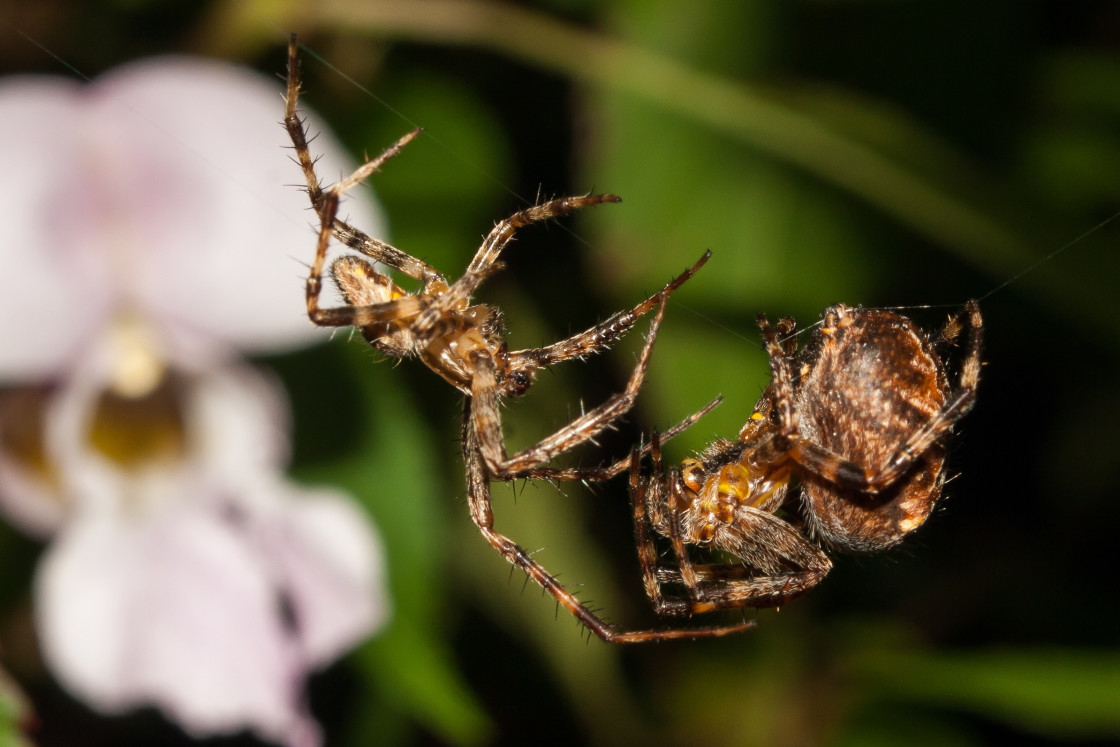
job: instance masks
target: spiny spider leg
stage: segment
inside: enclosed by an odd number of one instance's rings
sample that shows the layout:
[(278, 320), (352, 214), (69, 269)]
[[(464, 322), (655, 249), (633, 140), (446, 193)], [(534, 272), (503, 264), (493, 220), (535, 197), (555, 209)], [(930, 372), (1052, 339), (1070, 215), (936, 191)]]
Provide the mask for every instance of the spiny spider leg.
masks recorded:
[(660, 640), (718, 637), (741, 632), (754, 627), (755, 621), (745, 621), (736, 624), (703, 628), (627, 631), (617, 630), (581, 602), (539, 563), (511, 539), (495, 530), (490, 495), (490, 478), (482, 458), (474, 427), (474, 419), (469, 402), (464, 409), (462, 450), (467, 469), (468, 503), (472, 520), (488, 543), (510, 563), (521, 569), (591, 632), (606, 642), (623, 643), (636, 643)]
[[(298, 113), (298, 101), (301, 88), (297, 37), (293, 34), (289, 39), (288, 77), (285, 107), (284, 125), (293, 143), (297, 161), (304, 175), (310, 200), (320, 218), (320, 222), (330, 226), (335, 236), (341, 243), (409, 276), (422, 281), (426, 293), (437, 287), (446, 287), (447, 281), (441, 273), (420, 260), (384, 242), (366, 235), (335, 216), (329, 221), (323, 220), (321, 206), (324, 192), (314, 169), (315, 159), (311, 157), (304, 121)], [(375, 171), (388, 159), (398, 154), (403, 147), (420, 133), (419, 128), (402, 137), (379, 156), (361, 167), (345, 181), (348, 188)]]
[[(658, 486), (670, 485), (670, 494), (662, 512), (662, 501), (656, 499), (655, 495), (648, 495), (643, 491), (640, 500), (647, 505), (642, 515), (648, 515), (661, 526), (665, 526), (677, 561), (682, 580), (690, 597), (689, 601), (681, 600), (676, 604), (683, 605), (683, 612), (691, 612), (699, 597), (698, 587), (699, 583), (689, 554), (684, 544), (680, 513), (685, 508), (681, 499), (680, 475), (674, 471), (669, 474), (668, 480), (658, 480)], [(651, 438), (653, 467), (657, 475), (665, 475), (659, 434), (654, 430)], [(668, 614), (672, 613), (663, 598), (659, 612)], [(647, 541), (652, 542), (651, 533), (646, 530)], [(639, 520), (639, 511), (635, 508), (635, 521)], [(632, 497), (632, 503), (636, 504), (640, 498)], [(631, 475), (631, 485), (635, 478)]]
[(466, 308), (471, 297), (483, 280), (499, 268), (495, 265), (501, 252), (513, 239), (517, 229), (536, 223), (563, 216), (581, 208), (622, 201), (617, 196), (609, 194), (559, 198), (526, 208), (499, 222), (490, 232), (462, 276), (443, 292), (435, 303), (418, 318), (416, 324), (417, 333), (421, 334), (435, 324), (437, 319), (452, 310)]
[(322, 275), (331, 236), (330, 224), (338, 206), (338, 195), (329, 190), (323, 193), (320, 207), (324, 220), (321, 227), (314, 261), (306, 283), (306, 301), (308, 317), (317, 325), (338, 327), (347, 326), (363, 327), (415, 315), (424, 309), (430, 302), (430, 297), (407, 295), (395, 300), (370, 306), (346, 306), (323, 309), (318, 306), (322, 288)]
[(344, 178), (323, 191), (332, 193), (340, 197), (347, 191), (351, 189), (379, 170), (384, 163), (401, 152), (405, 146), (417, 137), (422, 132), (422, 128), (416, 128), (403, 136), (372, 160), (367, 161), (356, 169), (350, 176)]
[(670, 477), (672, 487), (666, 513), (667, 531), (681, 577), (689, 597), (688, 608), (690, 612), (699, 612), (706, 611), (698, 606), (700, 601), (699, 581), (689, 553), (685, 544), (681, 513), (686, 507), (681, 496), (680, 476), (673, 473)]
[[(564, 481), (600, 482), (613, 478), (630, 468), (631, 458), (628, 454), (612, 464), (595, 467), (574, 467), (560, 468), (544, 467), (531, 469), (516, 475), (516, 479), (547, 479)], [(661, 444), (666, 442), (690, 427), (717, 407), (724, 400), (721, 394), (702, 408), (671, 427), (661, 434)], [(638, 450), (640, 458), (648, 455), (653, 447), (652, 443), (642, 445)]]
[(693, 265), (659, 290), (630, 309), (618, 312), (602, 322), (578, 334), (544, 347), (509, 352), (510, 369), (530, 375), (540, 368), (605, 350), (624, 334), (644, 315), (657, 306), (661, 299), (671, 294), (693, 276), (711, 257), (710, 249)]
[(514, 479), (517, 474), (545, 464), (554, 457), (592, 439), (632, 407), (642, 383), (664, 314), (668, 297), (663, 296), (649, 330), (645, 344), (625, 389), (540, 441), (534, 446), (522, 450), (511, 456), (506, 455), (500, 428), (494, 361), (489, 355), (481, 354), (476, 358), (472, 388), (472, 397), (475, 426), (479, 436), (479, 448), (492, 478), (502, 480)]
[(608, 202), (616, 203), (621, 202), (621, 198), (612, 194), (569, 196), (549, 200), (522, 210), (497, 223), (484, 240), (468, 267), (467, 272), (479, 271), (496, 260), (501, 253), (514, 237), (517, 229), (534, 223), (569, 214), (579, 209)]
[[(686, 600), (667, 600), (661, 592), (661, 584), (655, 572), (659, 565), (658, 553), (651, 531), (651, 518), (647, 512), (652, 509), (660, 511), (655, 505), (651, 504), (649, 492), (650, 484), (641, 478), (640, 470), (641, 454), (635, 448), (629, 457), (630, 467), (629, 487), (632, 504), (635, 536), (644, 589), (657, 614), (684, 615), (688, 612)], [(659, 472), (661, 465), (659, 448), (654, 448), (653, 452), (654, 470), (655, 475)], [(656, 444), (656, 439), (650, 445)]]
[[(624, 466), (614, 471), (598, 468), (576, 473), (569, 470), (541, 467), (552, 458), (593, 438), (631, 409), (643, 381), (669, 296), (703, 266), (712, 254), (707, 251), (693, 266), (623, 316), (637, 318), (656, 305), (658, 309), (637, 364), (623, 393), (617, 394), (538, 443), (511, 456), (506, 455), (500, 431), (495, 363), (484, 351), (477, 352), (472, 387), (472, 393), (484, 458), (495, 479), (511, 480), (526, 477), (559, 479), (562, 475), (568, 479), (581, 475), (578, 479), (606, 478), (620, 473)], [(633, 325), (633, 319), (620, 329), (608, 319), (606, 325), (599, 325), (563, 342), (572, 344), (570, 348), (603, 349), (612, 333), (615, 338)], [(528, 375), (537, 369), (524, 366), (522, 370)], [(522, 351), (526, 360), (533, 351)], [(510, 371), (518, 371), (511, 363)], [(591, 344), (599, 339), (597, 347)]]
[[(640, 462), (636, 453), (632, 459), (630, 483), (639, 558), (646, 592), (658, 614), (688, 615), (749, 606), (776, 606), (803, 593), (817, 584), (830, 570), (832, 565), (826, 554), (802, 537), (796, 528), (771, 513), (748, 506), (740, 506), (737, 514), (735, 554), (762, 571), (766, 575), (749, 575), (742, 564), (694, 565), (688, 552), (688, 541), (681, 514), (688, 508), (685, 502), (685, 488), (678, 470), (663, 471), (657, 432), (653, 436), (653, 479), (644, 481), (640, 475)], [(668, 569), (661, 567), (650, 526), (671, 539), (677, 568)], [(688, 599), (666, 599), (660, 585), (666, 582), (682, 584), (688, 593)], [(667, 498), (659, 494), (666, 489), (670, 492)]]

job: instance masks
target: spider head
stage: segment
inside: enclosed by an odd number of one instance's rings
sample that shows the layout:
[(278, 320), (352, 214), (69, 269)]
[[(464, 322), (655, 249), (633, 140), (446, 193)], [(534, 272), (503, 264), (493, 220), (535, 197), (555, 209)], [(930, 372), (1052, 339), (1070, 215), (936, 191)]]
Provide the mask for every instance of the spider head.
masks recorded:
[(516, 397), (525, 393), (532, 383), (532, 379), (530, 375), (523, 371), (514, 371), (503, 381), (503, 391), (507, 397)]

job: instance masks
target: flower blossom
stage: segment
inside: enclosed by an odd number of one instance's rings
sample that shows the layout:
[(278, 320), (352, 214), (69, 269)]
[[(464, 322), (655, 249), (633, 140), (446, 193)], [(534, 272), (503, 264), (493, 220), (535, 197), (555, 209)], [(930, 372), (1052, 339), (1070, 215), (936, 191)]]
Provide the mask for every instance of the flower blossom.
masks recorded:
[[(316, 334), (304, 315), (297, 259), (313, 249), (305, 194), (292, 186), (300, 175), (286, 156), (279, 87), (255, 73), (220, 63), (171, 58), (124, 66), (87, 85), (45, 76), (0, 79), (5, 240), (0, 245), (5, 291), (0, 298), (0, 471), (0, 511), (16, 528), (49, 541), (34, 580), (36, 624), (45, 661), (61, 683), (90, 706), (110, 714), (153, 704), (195, 737), (250, 729), (266, 739), (287, 744), (317, 744), (321, 738), (306, 706), (306, 676), (353, 646), (382, 624), (387, 614), (379, 541), (359, 508), (337, 492), (300, 488), (283, 475), (290, 440), (285, 394), (269, 374), (242, 361), (240, 353), (282, 350), (311, 342)], [(321, 136), (322, 174), (350, 171), (339, 147)], [(378, 225), (372, 204), (354, 199), (347, 207), (362, 225)]]

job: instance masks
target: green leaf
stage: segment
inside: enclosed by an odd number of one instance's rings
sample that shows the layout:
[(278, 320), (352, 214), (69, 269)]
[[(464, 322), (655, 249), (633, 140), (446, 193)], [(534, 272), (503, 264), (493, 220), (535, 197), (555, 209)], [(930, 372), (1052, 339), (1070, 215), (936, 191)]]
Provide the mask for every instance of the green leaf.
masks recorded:
[(22, 727), (32, 719), (32, 713), (30, 703), (22, 692), (6, 673), (0, 670), (0, 747), (30, 747), (33, 743), (25, 737)]
[(910, 651), (885, 648), (855, 660), (855, 668), (876, 682), (891, 699), (912, 700), (966, 711), (1006, 722), (1020, 728), (1056, 738), (1091, 738), (1120, 737), (1120, 654), (1112, 650), (1071, 649), (1012, 649), (954, 653), (943, 651)]

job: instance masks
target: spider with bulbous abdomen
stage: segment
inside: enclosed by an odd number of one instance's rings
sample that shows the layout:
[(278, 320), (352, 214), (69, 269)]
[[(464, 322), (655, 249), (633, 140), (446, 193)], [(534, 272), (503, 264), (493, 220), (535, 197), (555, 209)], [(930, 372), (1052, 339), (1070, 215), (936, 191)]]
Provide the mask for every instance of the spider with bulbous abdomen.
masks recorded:
[[(808, 346), (797, 354), (794, 320), (783, 319), (775, 326), (759, 316), (773, 377), (736, 441), (718, 440), (701, 455), (667, 471), (662, 463), (659, 437), (653, 435), (653, 475), (642, 476), (640, 451), (632, 453), (630, 484), (639, 554), (645, 589), (658, 614), (691, 615), (732, 608), (778, 606), (806, 592), (824, 578), (833, 564), (823, 548), (868, 553), (892, 547), (926, 521), (940, 497), (944, 481), (945, 438), (974, 404), (979, 377), (983, 325), (978, 306), (971, 301), (934, 336), (927, 336), (906, 317), (890, 311), (833, 306), (826, 311)], [(956, 387), (951, 389), (945, 355), (966, 326), (970, 337)], [(689, 553), (692, 546), (735, 557), (733, 562), (694, 563)], [(655, 544), (655, 534), (668, 538), (675, 564), (662, 563)], [(666, 595), (665, 584), (677, 592)]]
[[(626, 459), (601, 468), (561, 468), (550, 466), (553, 459), (593, 439), (630, 410), (640, 389), (669, 296), (698, 271), (711, 255), (706, 252), (695, 264), (651, 296), (583, 332), (542, 348), (508, 350), (502, 313), (494, 306), (471, 303), (471, 297), (483, 281), (502, 267), (499, 258), (519, 229), (587, 207), (620, 201), (615, 195), (585, 195), (549, 200), (520, 211), (497, 223), (485, 238), (461, 278), (453, 282), (422, 261), (352, 227), (337, 216), (340, 198), (395, 156), (421, 132), (412, 131), (343, 180), (325, 189), (320, 185), (297, 106), (300, 85), (295, 37), (290, 41), (285, 123), (306, 181), (308, 194), (320, 221), (317, 249), (305, 287), (309, 320), (322, 327), (355, 327), (374, 348), (392, 358), (415, 357), (466, 396), (462, 425), (462, 451), (466, 466), (470, 516), (486, 540), (509, 562), (522, 569), (595, 633), (608, 640), (640, 639), (643, 634), (617, 634), (513, 541), (495, 530), (490, 498), (490, 482), (532, 479), (599, 481), (624, 472), (630, 461)], [(500, 400), (524, 394), (541, 368), (608, 349), (644, 315), (655, 310), (647, 339), (624, 391), (578, 417), (529, 448), (508, 455), (501, 428)], [(332, 238), (364, 256), (341, 256), (330, 265), (330, 274), (342, 294), (345, 306), (320, 308), (322, 280)], [(377, 261), (422, 283), (418, 292), (408, 293), (376, 268)], [(715, 405), (718, 400), (670, 430), (669, 435), (679, 432)], [(687, 633), (687, 638), (710, 634), (698, 629)]]

